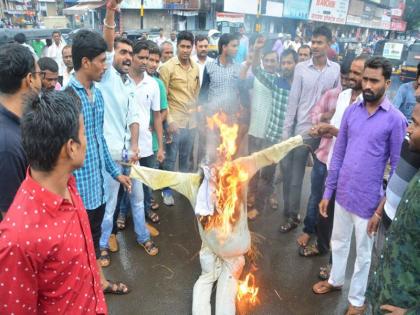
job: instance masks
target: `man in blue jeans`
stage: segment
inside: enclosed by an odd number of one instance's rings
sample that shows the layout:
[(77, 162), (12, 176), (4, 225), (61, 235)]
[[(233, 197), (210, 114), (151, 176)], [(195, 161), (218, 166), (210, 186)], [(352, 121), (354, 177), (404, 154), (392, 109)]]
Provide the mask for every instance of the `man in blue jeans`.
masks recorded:
[[(177, 36), (177, 55), (164, 63), (160, 69), (160, 77), (165, 85), (168, 95), (169, 112), (167, 120), (169, 125), (168, 132), (171, 139), (167, 139), (166, 152), (166, 158), (162, 168), (172, 172), (175, 168), (175, 164), (178, 152), (179, 154), (179, 171), (184, 172), (190, 171), (190, 155), (193, 148), (197, 124), (196, 125), (197, 98), (200, 86), (198, 65), (191, 58), (191, 54), (194, 41), (194, 37), (192, 33), (185, 31), (181, 31)], [(174, 205), (174, 201), (171, 189), (167, 188), (163, 190), (163, 203), (169, 206)]]

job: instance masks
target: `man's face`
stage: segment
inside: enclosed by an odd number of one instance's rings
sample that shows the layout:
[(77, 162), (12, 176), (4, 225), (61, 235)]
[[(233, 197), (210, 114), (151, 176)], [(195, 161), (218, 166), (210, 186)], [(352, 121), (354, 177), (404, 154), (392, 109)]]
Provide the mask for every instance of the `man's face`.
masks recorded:
[(58, 33), (54, 33), (52, 37), (53, 37), (53, 41), (54, 41), (56, 45), (60, 45), (59, 44), (61, 40), (61, 35)]
[(418, 102), (414, 108), (412, 114), (412, 120), (407, 130), (409, 139), (409, 146), (410, 150), (416, 152), (420, 152), (420, 103)]
[(207, 57), (208, 53), (208, 42), (206, 38), (205, 40), (199, 41), (197, 42), (196, 47), (197, 56), (203, 58)]
[(84, 162), (86, 153), (86, 142), (87, 144), (85, 133), (84, 122), (83, 117), (84, 116), (80, 115), (79, 120), (79, 134), (78, 132), (79, 143), (78, 143), (74, 141), (72, 143), (72, 162), (74, 169), (78, 169), (82, 167), (83, 167)]
[(172, 32), (170, 35), (170, 37), (171, 41), (175, 41), (176, 39), (176, 33)]
[(118, 43), (116, 48), (115, 49), (113, 64), (115, 68), (119, 73), (123, 74), (127, 74), (132, 63), (133, 57), (133, 48), (129, 45), (125, 43)]
[(415, 82), (415, 95), (416, 99), (420, 99), (420, 76), (418, 77), (417, 78)]
[(348, 72), (347, 74), (340, 73), (340, 77), (342, 89), (345, 90), (349, 88), (349, 76)]
[(262, 58), (264, 70), (268, 72), (269, 73), (274, 74), (276, 71), (278, 67), (277, 53), (275, 52), (271, 52), (267, 54)]
[(72, 54), (71, 48), (69, 47), (64, 49), (63, 48), (62, 55), (63, 61), (66, 67), (70, 69), (74, 68), (73, 67)]
[(99, 82), (101, 79), (107, 68), (106, 61), (106, 56), (105, 52), (103, 53), (102, 53), (96, 57), (91, 61), (87, 58), (85, 67), (86, 67), (86, 71), (89, 77), (92, 81)]
[(43, 90), (50, 91), (54, 90), (56, 85), (58, 81), (58, 72), (52, 72), (49, 70), (45, 70), (44, 72), (44, 76), (42, 80), (42, 86)]
[(174, 53), (173, 46), (169, 44), (166, 44), (162, 46), (162, 52), (161, 50), (162, 58), (162, 63), (164, 63), (173, 57)]
[(134, 54), (133, 61), (133, 66), (135, 70), (141, 73), (145, 72), (146, 71), (149, 57), (149, 51), (144, 49), (142, 50), (141, 50), (136, 54)]
[(177, 44), (177, 54), (179, 59), (185, 61), (189, 60), (192, 50), (192, 44), (190, 41), (186, 40), (182, 40), (178, 43)]
[(232, 40), (225, 46), (226, 54), (229, 57), (234, 58), (237, 54), (239, 44), (239, 40), (235, 39), (233, 40)]
[(330, 46), (330, 44), (325, 36), (321, 35), (317, 36), (313, 36), (311, 41), (312, 43), (311, 45), (312, 49), (312, 53), (314, 57), (322, 57), (327, 55), (328, 50)]
[(150, 76), (151, 75), (155, 74), (159, 65), (160, 61), (160, 56), (157, 54), (149, 54), (149, 57), (147, 65), (147, 72)]
[(302, 62), (310, 59), (311, 57), (311, 52), (309, 48), (300, 48), (298, 51), (298, 62)]
[(385, 93), (387, 88), (390, 84), (390, 80), (385, 80), (383, 73), (383, 68), (376, 69), (370, 68), (365, 68), (364, 71), (362, 81), (363, 97), (366, 102), (375, 102), (381, 99)]
[(348, 88), (350, 88), (354, 90), (359, 90), (359, 92), (362, 88), (362, 81), (364, 70), (364, 66), (365, 62), (362, 60), (356, 60), (352, 62), (349, 74)]
[(280, 63), (281, 70), (283, 77), (288, 78), (288, 79), (293, 77), (296, 64), (294, 59), (292, 55), (291, 54), (284, 56), (281, 60), (281, 65)]
[(243, 36), (245, 33), (245, 28), (243, 27), (242, 26), (239, 30), (240, 35)]

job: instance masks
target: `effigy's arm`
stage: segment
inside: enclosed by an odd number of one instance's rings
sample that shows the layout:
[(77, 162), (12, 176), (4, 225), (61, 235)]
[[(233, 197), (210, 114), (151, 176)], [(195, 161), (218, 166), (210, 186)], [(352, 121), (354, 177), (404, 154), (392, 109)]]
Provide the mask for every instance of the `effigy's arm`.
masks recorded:
[(247, 170), (249, 180), (260, 169), (266, 166), (277, 163), (285, 157), (290, 151), (299, 146), (304, 145), (302, 136), (298, 135), (299, 136), (292, 137), (286, 140), (272, 146), (266, 149), (256, 152), (249, 156), (240, 158), (239, 158), (233, 162), (238, 163), (242, 166), (241, 167)]
[(186, 197), (190, 202), (193, 206), (195, 204), (195, 200), (198, 188), (200, 184), (200, 175), (193, 173), (184, 173), (167, 171), (149, 168), (135, 165), (131, 165), (130, 178), (136, 179), (140, 181), (152, 189), (156, 190), (168, 187), (178, 192)]

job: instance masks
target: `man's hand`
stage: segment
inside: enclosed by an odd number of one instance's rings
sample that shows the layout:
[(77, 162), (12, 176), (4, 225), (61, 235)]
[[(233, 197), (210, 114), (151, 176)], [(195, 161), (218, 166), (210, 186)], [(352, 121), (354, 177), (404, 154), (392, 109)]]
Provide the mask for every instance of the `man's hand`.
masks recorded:
[(126, 190), (130, 193), (131, 193), (131, 180), (128, 176), (124, 175), (120, 175), (116, 178), (119, 183), (123, 185)]
[(134, 164), (139, 160), (139, 148), (137, 147), (132, 147), (131, 150), (131, 156), (129, 162), (129, 163)]
[(164, 154), (163, 148), (159, 148), (158, 152), (157, 153), (157, 158), (158, 162), (162, 163), (163, 162), (165, 157), (165, 152)]
[(310, 131), (309, 129), (309, 134), (312, 138), (316, 138), (320, 137), (319, 132), (319, 130), (318, 125), (314, 125), (316, 126), (311, 127)]
[(405, 309), (390, 305), (383, 305), (379, 308), (384, 311), (388, 311), (390, 313), (384, 313), (387, 315), (402, 315), (406, 314), (408, 310), (406, 309)]
[(259, 36), (256, 40), (256, 41), (254, 45), (254, 50), (259, 50), (263, 49), (263, 48), (265, 44), (265, 38), (263, 36)]
[(169, 124), (168, 131), (171, 135), (172, 134), (178, 133), (178, 127), (176, 123), (174, 122), (173, 122)]
[(374, 236), (377, 232), (379, 227), (380, 219), (377, 215), (374, 214), (370, 219), (368, 223), (367, 230), (367, 232), (370, 237)]
[(327, 212), (329, 203), (329, 200), (327, 199), (322, 199), (319, 205), (319, 211), (322, 217), (327, 218), (328, 216)]

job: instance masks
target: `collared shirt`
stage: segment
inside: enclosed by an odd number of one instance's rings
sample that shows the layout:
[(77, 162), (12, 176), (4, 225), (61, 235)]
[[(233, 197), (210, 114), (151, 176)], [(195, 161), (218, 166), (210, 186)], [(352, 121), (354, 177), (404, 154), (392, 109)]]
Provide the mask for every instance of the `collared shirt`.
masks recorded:
[[(315, 125), (321, 122), (321, 115), (325, 113), (330, 112), (336, 108), (338, 98), (341, 91), (341, 87), (337, 87), (326, 92), (314, 106), (311, 112), (311, 116), (312, 124)], [(332, 142), (332, 138), (322, 137), (318, 148), (315, 152), (317, 159), (321, 162), (325, 164), (327, 163), (328, 155)]]
[(151, 111), (160, 111), (160, 92), (158, 83), (149, 75), (144, 71), (144, 76), (142, 80), (138, 83), (135, 89), (134, 106), (136, 106), (140, 113), (139, 145), (140, 155), (142, 158), (147, 157), (153, 155), (152, 133), (150, 129)]
[(22, 144), (20, 124), (20, 118), (0, 104), (0, 211), (4, 212), (8, 210), (21, 183), (25, 177), (25, 172), (28, 165), (27, 159)]
[(62, 51), (66, 44), (62, 41), (61, 40), (59, 45), (58, 45), (53, 41), (52, 45), (48, 47), (46, 53), (46, 57), (50, 57), (56, 61), (59, 67), (59, 76), (63, 76), (63, 74), (65, 66), (63, 62), (62, 55)]
[(391, 176), (386, 189), (386, 201), (384, 206), (384, 210), (389, 218), (392, 220), (394, 219), (396, 212), (402, 196), (406, 189), (408, 184), (418, 171), (420, 167), (420, 154), (416, 152), (411, 151), (407, 140), (404, 140), (402, 147), (400, 156), (401, 156), (395, 171), (392, 176)]
[(266, 86), (256, 77), (252, 80), (253, 82), (253, 89), (251, 94), (252, 98), (252, 102), (250, 108), (250, 120), (248, 134), (256, 138), (264, 139), (266, 127), (268, 123), (268, 119), (270, 114), (273, 101), (272, 100), (272, 94), (271, 90)]
[(214, 60), (213, 58), (207, 56), (204, 64), (200, 62), (197, 55), (194, 55), (192, 58), (196, 63), (199, 68), (200, 88), (201, 87), (203, 80), (203, 76), (205, 68), (206, 65), (210, 62)]
[[(155, 79), (159, 86), (160, 94), (160, 111), (163, 111), (168, 109), (167, 93), (165, 87), (165, 86), (161, 79), (157, 77), (152, 77)], [(153, 130), (152, 133), (153, 152), (157, 152), (159, 148), (159, 143), (157, 133), (155, 129), (154, 131), (154, 118), (152, 114), (151, 116), (150, 125)]]
[(168, 40), (164, 37), (159, 37), (161, 36), (157, 37), (155, 40), (155, 42), (160, 48), (160, 45), (164, 42)]
[(264, 134), (266, 139), (273, 143), (277, 142), (281, 139), (283, 130), (283, 126), (286, 113), (290, 87), (287, 81), (275, 74), (270, 74), (258, 67), (253, 69), (254, 74), (259, 81), (269, 89), (271, 90), (272, 95), (271, 106), (271, 110), (269, 114), (267, 124), (264, 130)]
[(207, 64), (204, 71), (203, 78), (203, 83), (201, 87), (199, 99), (201, 104), (204, 108), (206, 115), (211, 116), (218, 111), (222, 111), (229, 115), (237, 114), (240, 110), (240, 86), (241, 80), (239, 79), (241, 67), (241, 64), (231, 63), (224, 65), (220, 62), (219, 56), (217, 59)]
[(331, 199), (333, 192), (336, 191), (336, 201), (348, 211), (357, 215), (362, 218), (367, 219), (371, 218), (378, 205), (382, 195), (382, 182), (386, 164), (389, 158), (391, 166), (391, 173), (394, 171), (400, 157), (400, 151), (406, 130), (407, 122), (403, 115), (393, 107), (386, 96), (374, 113), (370, 116), (363, 101), (355, 103), (347, 108), (344, 114), (335, 146), (327, 179), (324, 195), (324, 199)]
[(298, 63), (295, 69), (294, 76), (288, 102), (288, 106), (285, 119), (283, 135), (283, 139), (286, 139), (293, 135), (302, 134), (308, 131), (312, 125), (310, 114), (312, 107), (327, 90), (340, 86), (340, 65), (327, 59), (325, 67), (321, 70), (317, 69), (313, 62), (313, 58), (304, 62)]
[(135, 123), (140, 124), (140, 110), (135, 104), (134, 99), (135, 83), (128, 75), (125, 83), (120, 74), (113, 65), (114, 53), (107, 52), (106, 56), (107, 70), (104, 74), (98, 86), (103, 96), (104, 102), (104, 136), (111, 156), (114, 161), (122, 161), (122, 152), (124, 148), (130, 150), (130, 143), (131, 135), (129, 126)]
[(411, 120), (411, 117), (413, 109), (416, 104), (415, 90), (413, 86), (413, 82), (407, 82), (409, 83), (402, 84), (399, 88), (393, 100), (393, 102), (394, 106), (400, 110), (408, 120)]
[(69, 73), (66, 66), (65, 69), (63, 71), (63, 80), (62, 89), (65, 89), (67, 86), (71, 76), (75, 73), (74, 69), (72, 69)]
[(199, 73), (199, 69), (196, 63), (191, 59), (190, 63), (191, 65), (187, 71), (182, 66), (177, 56), (175, 56), (162, 65), (159, 71), (160, 77), (164, 83), (168, 94), (169, 113), (168, 114), (168, 123), (175, 122), (181, 128), (186, 128), (190, 129), (196, 127), (197, 98), (200, 88)]
[(86, 155), (83, 167), (75, 171), (74, 174), (76, 176), (78, 189), (85, 205), (86, 209), (91, 210), (95, 209), (106, 202), (105, 189), (105, 172), (108, 172), (114, 179), (121, 174), (117, 166), (110, 155), (104, 136), (103, 125), (104, 127), (104, 100), (101, 91), (92, 82), (91, 90), (92, 100), (90, 100), (84, 86), (77, 80), (75, 76), (72, 76), (68, 85), (68, 87), (74, 90), (81, 102), (87, 145)]
[(32, 179), (28, 171), (26, 178), (19, 189), (7, 215), (0, 225), (0, 294), (1, 298), (0, 309), (0, 314), (106, 314), (107, 310), (96, 261), (88, 217), (81, 199), (77, 191), (74, 177), (69, 178), (68, 187), (72, 201), (67, 200), (45, 189)]
[(374, 271), (366, 294), (367, 298), (373, 307), (373, 315), (383, 314), (379, 307), (386, 304), (408, 309), (407, 315), (416, 315), (420, 314), (420, 227), (420, 172), (417, 173), (409, 184), (398, 207), (397, 214), (392, 223), (385, 239), (385, 245), (379, 261), (378, 268)]

